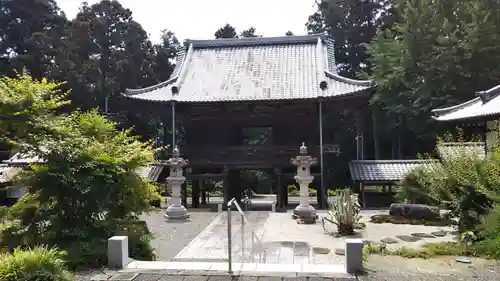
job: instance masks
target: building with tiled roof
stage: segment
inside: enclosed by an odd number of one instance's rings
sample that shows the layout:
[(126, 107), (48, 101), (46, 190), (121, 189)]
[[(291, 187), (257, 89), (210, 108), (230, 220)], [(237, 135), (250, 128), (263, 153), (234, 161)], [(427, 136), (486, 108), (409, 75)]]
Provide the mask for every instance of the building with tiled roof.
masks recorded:
[(403, 180), (410, 172), (418, 168), (437, 164), (438, 160), (424, 159), (421, 160), (417, 159), (411, 159), (409, 160), (354, 160), (349, 163), (349, 169), (353, 182), (359, 182), (368, 185), (381, 185), (385, 184), (387, 185), (396, 184)]
[[(189, 160), (190, 174), (186, 175), (193, 180), (193, 197), (199, 183), (194, 179), (209, 174), (224, 181), (225, 200), (238, 195), (239, 191), (229, 190), (229, 185), (239, 187), (237, 172), (242, 169), (274, 169), (278, 180), (278, 206), (283, 206), (286, 194), (284, 182), (281, 182), (281, 175), (295, 172), (289, 158), (296, 156), (301, 143), (306, 142), (309, 152), (321, 161), (315, 172), (321, 175), (321, 189), (324, 191), (323, 154), (334, 157), (342, 148), (323, 137), (324, 117), (326, 112), (343, 112), (350, 109), (356, 114), (357, 140), (362, 151), (362, 112), (368, 110), (368, 102), (374, 86), (371, 81), (349, 79), (338, 74), (335, 64), (334, 41), (325, 36), (316, 34), (301, 36), (241, 38), (205, 40), (186, 40), (184, 46), (178, 52), (175, 69), (167, 81), (141, 89), (128, 89), (122, 94), (136, 105), (156, 113), (164, 125), (163, 144), (179, 147), (182, 155)], [(318, 202), (322, 202), (326, 191), (318, 193)], [(248, 141), (257, 134), (266, 138)], [(237, 180), (229, 184), (232, 179)]]
[(477, 97), (461, 104), (449, 107), (436, 109), (432, 111), (434, 114), (433, 118), (438, 121), (444, 122), (465, 123), (477, 123), (481, 129), (485, 141), (488, 147), (498, 146), (499, 121), (500, 117), (500, 84), (488, 90), (478, 92)]
[(327, 99), (352, 95), (365, 91), (373, 86), (372, 81), (358, 81), (339, 76), (336, 72), (333, 41), (328, 39), (322, 35), (308, 35), (302, 36), (239, 38), (207, 40), (186, 40), (185, 48), (180, 51), (176, 61), (176, 66), (171, 76), (168, 80), (156, 85), (141, 89), (128, 89), (124, 94), (127, 98), (160, 102), (198, 103), (211, 102), (263, 101), (282, 100), (306, 100), (322, 98)]
[(386, 185), (397, 184), (403, 180), (410, 172), (418, 168), (425, 167), (436, 167), (435, 165), (440, 163), (440, 160), (451, 160), (449, 159), (465, 156), (480, 159), (486, 157), (484, 142), (440, 142), (436, 147), (438, 159), (413, 159), (391, 160), (354, 160), (349, 162), (349, 169), (352, 181), (369, 185)]

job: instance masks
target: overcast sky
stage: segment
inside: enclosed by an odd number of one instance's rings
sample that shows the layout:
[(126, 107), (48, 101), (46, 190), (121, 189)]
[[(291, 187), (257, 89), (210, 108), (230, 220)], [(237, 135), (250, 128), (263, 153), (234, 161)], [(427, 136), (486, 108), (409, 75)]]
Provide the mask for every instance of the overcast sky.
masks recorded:
[[(289, 30), (298, 35), (306, 33), (304, 25), (308, 17), (315, 11), (314, 0), (191, 0), (120, 0), (123, 6), (132, 10), (134, 19), (139, 22), (150, 35), (151, 40), (157, 44), (159, 40), (160, 31), (166, 28), (174, 31), (180, 40), (189, 39), (212, 39), (216, 30), (227, 23), (231, 24), (236, 28), (238, 33), (251, 26), (256, 27), (257, 33), (267, 36), (282, 36)], [(56, 0), (70, 20), (75, 16), (82, 0)], [(97, 0), (88, 0), (89, 5), (98, 2)]]

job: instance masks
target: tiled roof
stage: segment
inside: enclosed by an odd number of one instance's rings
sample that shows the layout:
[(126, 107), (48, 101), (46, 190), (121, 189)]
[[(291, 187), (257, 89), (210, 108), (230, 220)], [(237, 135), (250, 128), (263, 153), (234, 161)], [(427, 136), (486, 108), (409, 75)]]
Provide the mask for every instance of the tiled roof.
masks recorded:
[(433, 160), (354, 160), (348, 163), (352, 181), (393, 182), (402, 181), (407, 174), (416, 168), (429, 165), (439, 163)]
[(140, 176), (144, 178), (148, 178), (153, 181), (157, 181), (160, 175), (163, 170), (163, 166), (159, 166), (154, 165), (150, 166), (144, 167), (138, 170), (137, 173)]
[(186, 48), (179, 53), (175, 70), (169, 80), (147, 88), (141, 89), (127, 90), (124, 95), (129, 98), (153, 101), (202, 102), (235, 101), (294, 100), (338, 97), (360, 92), (370, 89), (374, 84), (370, 81), (358, 81), (338, 76), (336, 72), (333, 41), (322, 35), (308, 35), (304, 36), (264, 37), (229, 39), (201, 40), (186, 40)]
[(486, 154), (485, 143), (481, 142), (444, 142), (437, 145), (437, 151), (439, 155), (442, 159), (449, 159), (455, 157), (465, 156), (469, 156), (481, 158), (485, 158)]
[(13, 181), (14, 177), (19, 174), (22, 170), (21, 168), (13, 167), (3, 164), (1, 164), (0, 167), (0, 184), (4, 183), (8, 183)]
[(451, 121), (471, 119), (483, 117), (494, 117), (500, 115), (500, 85), (485, 91), (478, 92), (478, 97), (458, 105), (439, 109), (435, 109), (431, 112), (435, 113), (434, 119), (441, 121)]

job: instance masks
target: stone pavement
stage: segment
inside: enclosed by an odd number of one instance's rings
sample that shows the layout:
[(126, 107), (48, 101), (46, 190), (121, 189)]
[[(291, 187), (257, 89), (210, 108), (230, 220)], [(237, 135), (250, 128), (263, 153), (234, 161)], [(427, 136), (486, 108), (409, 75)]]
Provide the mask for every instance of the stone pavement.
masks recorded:
[[(214, 276), (200, 275), (175, 275), (148, 273), (141, 273), (139, 274), (131, 274), (127, 276), (123, 275), (123, 279), (117, 279), (118, 277), (110, 279), (101, 279), (103, 280), (126, 281), (239, 281), (308, 281), (341, 281), (356, 280), (355, 277), (351, 278), (335, 278), (313, 277), (289, 277), (267, 276), (236, 276), (218, 275)], [(102, 281), (98, 279), (92, 279), (96, 280)]]
[[(275, 264), (342, 264), (346, 261), (343, 253), (345, 242), (343, 237), (337, 238), (326, 234), (320, 221), (313, 225), (304, 225), (292, 220), (290, 213), (252, 212), (245, 213), (250, 224), (245, 225), (245, 231), (241, 230), (241, 220), (238, 212), (232, 212), (232, 256), (233, 262), (245, 262)], [(378, 224), (369, 222), (371, 215), (388, 213), (385, 211), (376, 211), (362, 210), (362, 220), (366, 225), (366, 229), (358, 231), (358, 237), (369, 243), (378, 244), (381, 240), (391, 249), (403, 247), (421, 247), (424, 243), (453, 241), (454, 228), (450, 227), (440, 227), (417, 225)], [(222, 262), (228, 259), (227, 220), (226, 213), (222, 213), (186, 247), (175, 256), (174, 261), (193, 262)], [(326, 216), (326, 211), (318, 211), (318, 216)], [(335, 226), (328, 226), (328, 231), (335, 231)], [(259, 241), (252, 241), (253, 232)], [(437, 236), (438, 232), (445, 234)]]
[(118, 275), (112, 277), (106, 276), (96, 276), (91, 280), (98, 281), (110, 280), (117, 281), (499, 281), (498, 274), (479, 274), (473, 277), (453, 274), (441, 274), (437, 273), (433, 274), (395, 273), (389, 274), (379, 274), (375, 273), (357, 276), (343, 277), (291, 277), (269, 276), (239, 276), (217, 275), (189, 274), (185, 272), (180, 274), (174, 273), (163, 274), (159, 273), (133, 273)]

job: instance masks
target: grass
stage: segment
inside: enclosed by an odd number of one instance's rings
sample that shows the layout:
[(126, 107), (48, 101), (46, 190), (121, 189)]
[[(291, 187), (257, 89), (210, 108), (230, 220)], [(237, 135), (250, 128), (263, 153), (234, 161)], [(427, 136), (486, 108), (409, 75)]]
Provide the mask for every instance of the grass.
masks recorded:
[(428, 243), (419, 248), (415, 248), (403, 247), (392, 250), (393, 249), (387, 249), (384, 245), (374, 244), (365, 245), (363, 249), (363, 258), (365, 262), (369, 255), (389, 255), (398, 256), (409, 259), (414, 258), (428, 259), (440, 256), (469, 256), (487, 258), (491, 258), (487, 253), (478, 252), (466, 247), (462, 244), (455, 242), (444, 242), (442, 243)]
[(456, 221), (440, 218), (433, 220), (424, 220), (410, 219), (402, 217), (393, 216), (386, 214), (378, 214), (371, 217), (370, 222), (379, 224), (380, 223), (404, 224), (416, 225), (435, 226), (447, 226), (456, 224)]

